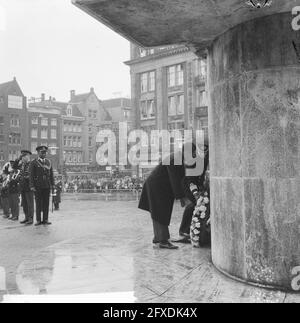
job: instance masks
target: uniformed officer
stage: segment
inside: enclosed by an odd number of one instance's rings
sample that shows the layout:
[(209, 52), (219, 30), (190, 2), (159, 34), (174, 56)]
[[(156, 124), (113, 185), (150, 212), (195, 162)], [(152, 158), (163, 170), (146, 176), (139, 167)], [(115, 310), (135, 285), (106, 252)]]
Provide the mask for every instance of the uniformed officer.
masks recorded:
[(32, 155), (31, 151), (27, 150), (22, 150), (21, 155), (15, 162), (14, 167), (20, 169), (20, 189), (22, 200), (23, 211), (25, 215), (25, 220), (20, 222), (22, 224), (31, 225), (33, 224), (34, 208), (34, 192), (30, 189), (29, 180), (30, 155)]
[[(36, 149), (38, 153), (38, 158), (34, 159), (30, 164), (29, 173), (29, 183), (31, 191), (35, 192), (36, 210), (36, 219), (37, 223), (35, 225), (48, 225), (52, 224), (48, 221), (49, 210), (49, 206), (50, 194), (53, 189), (54, 183), (54, 179), (52, 166), (50, 160), (46, 158), (48, 147), (44, 146), (38, 146)], [(41, 218), (41, 214), (43, 211), (43, 221)]]

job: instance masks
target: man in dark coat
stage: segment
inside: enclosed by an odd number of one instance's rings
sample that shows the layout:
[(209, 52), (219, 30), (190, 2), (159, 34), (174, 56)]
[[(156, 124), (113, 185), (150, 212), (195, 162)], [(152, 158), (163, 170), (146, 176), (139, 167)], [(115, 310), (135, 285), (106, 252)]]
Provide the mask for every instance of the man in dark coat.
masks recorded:
[(21, 156), (15, 161), (14, 168), (20, 168), (20, 188), (22, 200), (23, 211), (25, 215), (25, 219), (19, 223), (23, 224), (30, 225), (34, 224), (33, 223), (34, 209), (34, 192), (30, 189), (29, 180), (30, 157), (32, 155), (31, 151), (27, 150), (21, 150)]
[[(182, 181), (185, 176), (185, 168), (182, 156), (182, 152), (178, 152), (170, 155), (170, 163), (162, 162), (154, 169), (145, 182), (143, 188), (139, 204), (140, 209), (150, 212), (153, 223), (154, 235), (153, 243), (158, 244), (158, 248), (177, 249), (178, 247), (169, 242), (170, 236), (168, 227), (170, 223), (173, 207), (175, 199), (181, 200), (182, 207), (189, 203), (188, 199), (185, 196), (182, 185)], [(176, 160), (180, 160), (181, 158), (181, 165), (176, 165)], [(176, 155), (180, 155), (178, 159)]]
[[(35, 193), (36, 207), (36, 217), (37, 223), (34, 225), (42, 225), (40, 224), (48, 225), (52, 224), (48, 220), (49, 212), (49, 208), (50, 194), (52, 191), (54, 184), (54, 179), (52, 166), (50, 160), (46, 158), (46, 154), (49, 148), (45, 146), (40, 146), (36, 148), (38, 153), (38, 157), (31, 162), (29, 172), (29, 181), (30, 189)], [(43, 212), (43, 220), (41, 220), (41, 212)]]
[(180, 238), (173, 241), (185, 243), (190, 242), (190, 228), (192, 220), (193, 214), (197, 201), (199, 197), (199, 192), (203, 190), (203, 186), (205, 181), (205, 177), (209, 166), (209, 150), (208, 141), (205, 142), (202, 148), (201, 146), (201, 150), (200, 158), (204, 158), (204, 162), (203, 171), (200, 176), (189, 176), (188, 168), (185, 177), (182, 184), (184, 189), (185, 195), (192, 203), (186, 206), (182, 218), (181, 224), (179, 230), (179, 234)]

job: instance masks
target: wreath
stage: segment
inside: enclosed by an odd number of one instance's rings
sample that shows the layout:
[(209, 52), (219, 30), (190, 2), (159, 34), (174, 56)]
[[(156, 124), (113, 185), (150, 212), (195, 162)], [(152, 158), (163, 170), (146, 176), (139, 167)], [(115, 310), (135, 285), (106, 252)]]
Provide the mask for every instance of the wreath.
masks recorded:
[(210, 216), (210, 197), (208, 191), (203, 191), (205, 192), (201, 192), (196, 204), (193, 214), (190, 231), (191, 242), (193, 246), (199, 248), (210, 244), (211, 237)]

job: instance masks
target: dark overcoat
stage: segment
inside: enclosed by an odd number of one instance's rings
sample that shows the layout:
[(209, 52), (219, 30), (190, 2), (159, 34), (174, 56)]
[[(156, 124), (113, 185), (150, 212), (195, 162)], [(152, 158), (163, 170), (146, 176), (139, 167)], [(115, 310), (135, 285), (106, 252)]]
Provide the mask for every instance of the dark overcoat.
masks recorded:
[(173, 208), (174, 200), (183, 198), (185, 196), (182, 185), (182, 181), (185, 175), (185, 169), (184, 165), (174, 165), (174, 154), (172, 154), (170, 158), (170, 165), (165, 165), (161, 163), (154, 169), (145, 182), (142, 191), (141, 197), (139, 203), (139, 208), (150, 212), (152, 219), (164, 225), (169, 225), (171, 218)]

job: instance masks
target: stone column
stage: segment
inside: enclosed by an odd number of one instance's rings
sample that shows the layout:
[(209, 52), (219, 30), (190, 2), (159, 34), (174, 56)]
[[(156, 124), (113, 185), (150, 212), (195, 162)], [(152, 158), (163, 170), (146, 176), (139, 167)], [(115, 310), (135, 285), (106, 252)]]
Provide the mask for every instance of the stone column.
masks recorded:
[(208, 54), (210, 110), (209, 108), (212, 221), (212, 256), (214, 265), (225, 273), (248, 282), (292, 290), (291, 284), (293, 277), (292, 269), (300, 264), (300, 130), (300, 66), (293, 42), (300, 43), (300, 33), (291, 29), (291, 13), (283, 13), (253, 20), (237, 26), (222, 35), (213, 42)]

